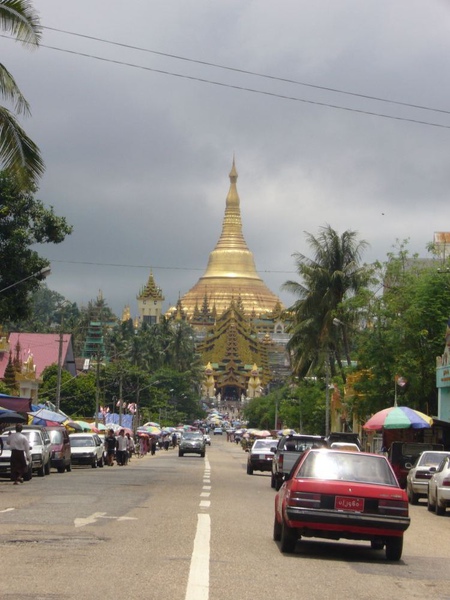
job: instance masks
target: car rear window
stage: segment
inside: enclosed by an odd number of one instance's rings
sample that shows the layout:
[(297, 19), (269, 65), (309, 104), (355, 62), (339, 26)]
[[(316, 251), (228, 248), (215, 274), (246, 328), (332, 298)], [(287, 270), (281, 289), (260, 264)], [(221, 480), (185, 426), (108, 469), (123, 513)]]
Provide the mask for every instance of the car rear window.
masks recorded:
[(448, 454), (437, 452), (425, 452), (419, 457), (418, 461), (417, 466), (426, 467), (439, 466), (442, 461)]
[(382, 457), (367, 455), (361, 453), (355, 454), (348, 452), (333, 451), (327, 452), (312, 452), (306, 457), (295, 478), (310, 478), (328, 480), (340, 480), (394, 486), (398, 486), (395, 478), (386, 460)]
[(70, 442), (72, 447), (76, 447), (95, 446), (93, 437), (89, 437), (85, 436), (87, 437), (76, 437), (74, 438), (70, 437)]

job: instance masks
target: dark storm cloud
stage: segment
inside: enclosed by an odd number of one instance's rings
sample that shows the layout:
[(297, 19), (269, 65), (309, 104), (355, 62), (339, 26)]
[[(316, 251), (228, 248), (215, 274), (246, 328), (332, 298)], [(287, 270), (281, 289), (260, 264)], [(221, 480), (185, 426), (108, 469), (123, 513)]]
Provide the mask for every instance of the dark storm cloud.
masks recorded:
[[(38, 196), (74, 225), (74, 233), (60, 246), (41, 249), (54, 263), (48, 286), (82, 304), (97, 296), (99, 289), (118, 315), (126, 303), (136, 312), (135, 296), (148, 279), (150, 267), (170, 304), (194, 285), (206, 267), (208, 256), (220, 234), (233, 154), (236, 158), (244, 235), (262, 278), (276, 294), (285, 280), (295, 278), (292, 252), (308, 253), (304, 232), (315, 234), (327, 223), (340, 232), (352, 228), (371, 244), (365, 260), (383, 260), (397, 239), (411, 238), (410, 247), (422, 255), (435, 230), (450, 230), (445, 219), (450, 178), (447, 161), (450, 130), (335, 109), (313, 103), (339, 105), (353, 109), (450, 126), (450, 115), (376, 101), (226, 70), (44, 29), (43, 44), (126, 63), (122, 65), (41, 47), (31, 54), (9, 40), (0, 39), (1, 54), (31, 104), (33, 116), (23, 124), (41, 148), (47, 167)], [(119, 2), (91, 0), (88, 12), (82, 3), (39, 0), (42, 25), (170, 54), (376, 97), (446, 109), (449, 84), (441, 74), (448, 71), (450, 10), (443, 2), (371, 0), (254, 2), (160, 1), (130, 0), (125, 11)], [(234, 88), (196, 81), (185, 77), (221, 82)], [(155, 69), (185, 76), (181, 77), (147, 70)], [(277, 95), (309, 101), (303, 102), (281, 98)], [(239, 87), (267, 92), (261, 95)], [(285, 304), (293, 301), (283, 293)]]

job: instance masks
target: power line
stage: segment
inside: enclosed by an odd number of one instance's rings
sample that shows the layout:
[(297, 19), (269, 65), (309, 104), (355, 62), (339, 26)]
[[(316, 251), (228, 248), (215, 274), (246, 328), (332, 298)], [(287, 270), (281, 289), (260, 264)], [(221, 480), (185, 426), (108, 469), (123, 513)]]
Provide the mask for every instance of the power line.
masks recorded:
[[(70, 264), (97, 266), (107, 267), (130, 268), (153, 270), (166, 270), (189, 271), (205, 271), (205, 268), (189, 267), (181, 267), (161, 266), (132, 264), (110, 263), (104, 263), (89, 261), (87, 261), (54, 260), (50, 258), (47, 259), (53, 263)], [(282, 274), (291, 273), (297, 273), (297, 271), (271, 270), (262, 270), (258, 269), (258, 272), (265, 273), (278, 273)]]
[[(100, 61), (143, 70), (188, 80), (251, 93), (261, 95), (318, 106), (325, 107), (348, 112), (362, 114), (392, 120), (406, 122), (438, 128), (450, 129), (450, 125), (447, 125), (416, 119), (385, 114), (377, 112), (354, 108), (323, 102), (310, 100), (262, 90), (220, 82), (204, 78), (186, 75), (165, 70), (148, 67), (114, 59), (110, 59), (90, 54), (42, 44), (39, 44), (39, 47)], [(8, 39), (13, 39), (6, 35), (0, 35), (0, 37)]]
[(386, 103), (412, 108), (428, 111), (446, 114), (450, 114), (450, 110), (448, 110), (389, 99), (377, 96), (374, 96), (331, 87), (318, 85), (291, 79), (228, 66), (220, 64), (159, 51), (96, 37), (56, 28), (43, 26), (42, 29), (45, 29), (73, 36), (100, 42), (106, 44), (140, 51), (165, 57), (192, 63), (253, 76), (320, 90)]

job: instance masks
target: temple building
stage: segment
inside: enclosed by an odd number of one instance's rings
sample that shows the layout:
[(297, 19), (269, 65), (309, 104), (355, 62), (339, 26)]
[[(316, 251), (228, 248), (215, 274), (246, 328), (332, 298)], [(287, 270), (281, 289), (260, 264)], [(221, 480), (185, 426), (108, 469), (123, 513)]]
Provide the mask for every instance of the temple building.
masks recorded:
[[(181, 321), (187, 322), (194, 330), (197, 347), (204, 369), (203, 398), (225, 401), (242, 401), (260, 396), (271, 381), (285, 379), (289, 374), (289, 362), (286, 351), (288, 336), (285, 331), (284, 308), (280, 300), (265, 284), (257, 272), (253, 256), (246, 243), (243, 235), (240, 208), (240, 200), (236, 186), (238, 175), (233, 158), (221, 235), (209, 258), (205, 273), (190, 290), (179, 298), (177, 304), (166, 312), (165, 317), (175, 325)], [(137, 325), (159, 323), (164, 296), (150, 273), (149, 281), (137, 297), (139, 314)]]
[(166, 316), (176, 321), (182, 319), (190, 323), (196, 333), (197, 347), (205, 369), (205, 375), (202, 393), (204, 398), (219, 398), (223, 401), (241, 401), (262, 395), (267, 385), (272, 381), (286, 378), (289, 373), (289, 362), (286, 352), (288, 336), (285, 332), (284, 308), (280, 300), (265, 284), (257, 273), (253, 256), (244, 239), (237, 186), (238, 174), (233, 160), (221, 234), (214, 250), (210, 253), (206, 272), (191, 289), (179, 299), (176, 306), (169, 310)]

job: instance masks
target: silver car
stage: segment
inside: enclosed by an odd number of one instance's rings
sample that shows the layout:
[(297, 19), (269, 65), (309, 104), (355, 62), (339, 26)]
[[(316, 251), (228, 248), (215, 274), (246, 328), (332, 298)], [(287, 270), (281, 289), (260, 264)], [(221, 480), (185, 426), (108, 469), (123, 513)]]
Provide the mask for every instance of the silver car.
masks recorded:
[(446, 507), (450, 506), (450, 456), (446, 456), (441, 463), (438, 468), (429, 481), (427, 499), (427, 507), (430, 512), (434, 510), (437, 515), (445, 515)]
[(409, 471), (407, 477), (406, 486), (409, 502), (416, 505), (421, 497), (427, 497), (428, 483), (431, 478), (444, 458), (450, 456), (450, 452), (438, 451), (431, 450), (422, 452), (411, 469)]

